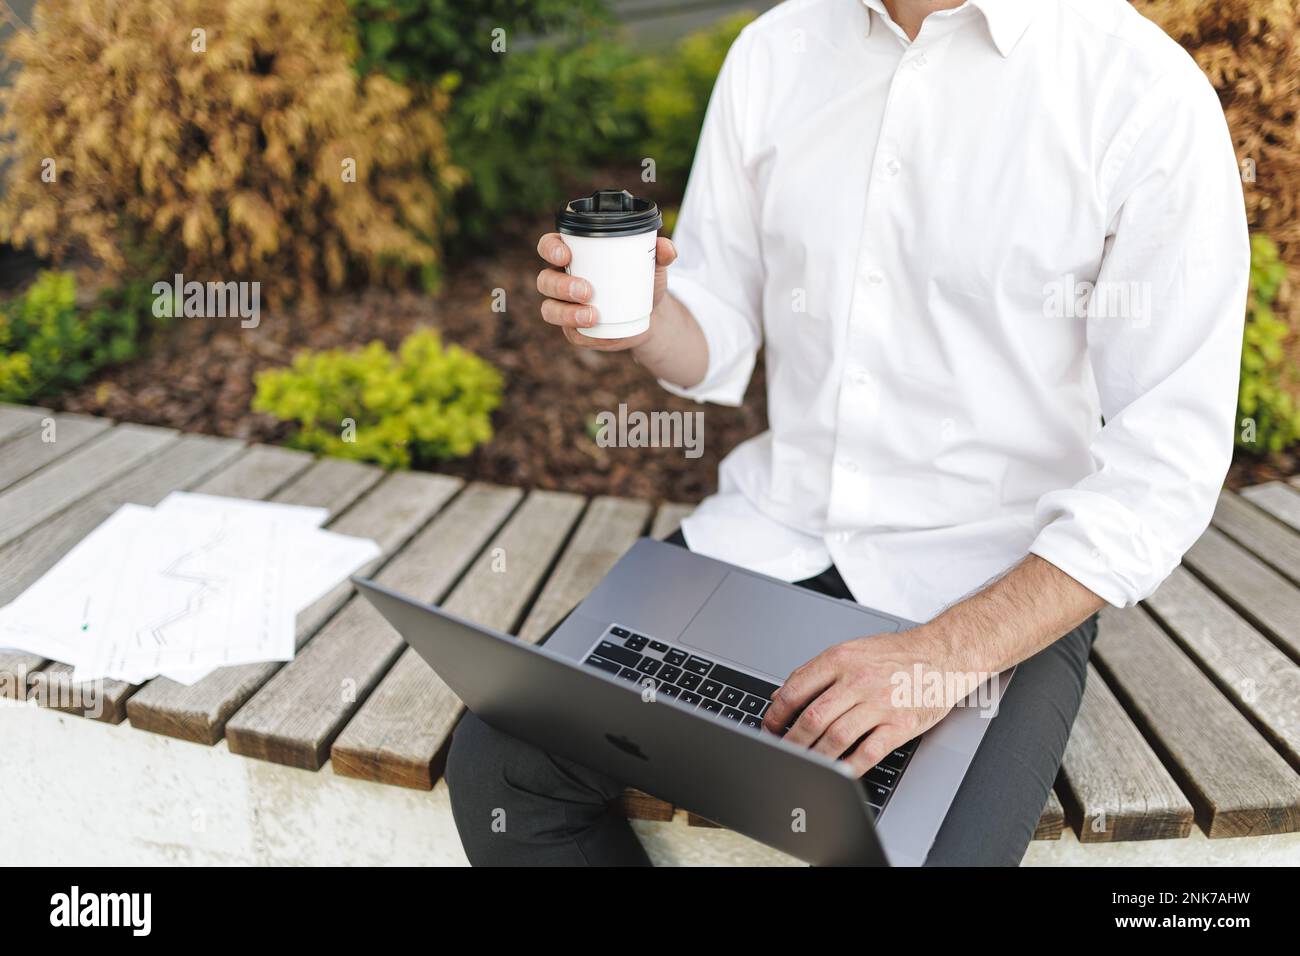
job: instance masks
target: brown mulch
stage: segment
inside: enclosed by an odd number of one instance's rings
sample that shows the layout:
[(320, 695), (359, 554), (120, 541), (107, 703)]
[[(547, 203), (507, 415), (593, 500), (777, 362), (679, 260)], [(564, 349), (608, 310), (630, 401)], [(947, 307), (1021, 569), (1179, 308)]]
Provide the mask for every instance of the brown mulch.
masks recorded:
[[(502, 404), (493, 417), (495, 437), (471, 456), (438, 469), (447, 473), (509, 485), (664, 500), (696, 502), (715, 489), (718, 461), (737, 444), (766, 427), (762, 368), (756, 372), (744, 408), (696, 404), (668, 394), (628, 356), (573, 349), (557, 329), (541, 321), (534, 277), (542, 264), (535, 252), (536, 238), (552, 227), (546, 217), (516, 226), (493, 253), (452, 267), (437, 297), (372, 289), (335, 296), (313, 311), (264, 312), (257, 329), (241, 329), (237, 319), (179, 319), (152, 343), (143, 358), (103, 373), (85, 386), (52, 402), (58, 409), (263, 442), (283, 442), (292, 426), (249, 410), (255, 372), (286, 364), (298, 349), (352, 348), (377, 339), (393, 348), (418, 325), (434, 325), (448, 343), (456, 343), (493, 362), (502, 372), (506, 383)], [(616, 412), (621, 402), (630, 410), (703, 412), (703, 455), (689, 459), (682, 448), (598, 448), (588, 427), (602, 410)], [(506, 289), (507, 313), (492, 312), (492, 289)]]

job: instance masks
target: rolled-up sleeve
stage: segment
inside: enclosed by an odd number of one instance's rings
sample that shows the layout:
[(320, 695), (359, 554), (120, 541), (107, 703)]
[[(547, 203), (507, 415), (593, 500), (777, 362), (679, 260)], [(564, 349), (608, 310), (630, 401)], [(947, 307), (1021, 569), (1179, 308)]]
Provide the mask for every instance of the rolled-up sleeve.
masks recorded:
[(749, 383), (762, 339), (761, 316), (763, 277), (758, 224), (758, 202), (746, 164), (748, 37), (743, 31), (728, 53), (713, 89), (673, 238), (680, 258), (668, 271), (668, 291), (690, 311), (702, 330), (709, 350), (706, 376), (692, 388), (683, 388), (661, 379), (659, 384), (672, 393), (699, 401), (739, 406)]
[(1179, 70), (1159, 83), (1104, 157), (1101, 180), (1108, 198), (1111, 227), (1100, 272), (1087, 309), (1087, 341), (1104, 421), (1091, 446), (1094, 471), (1072, 487), (1044, 494), (1037, 502), (1032, 550), (1115, 606), (1129, 606), (1152, 594), (1208, 525), (1232, 455), (1243, 325), (1249, 270), (1249, 246), (1238, 165), (1217, 95), (1202, 75)]

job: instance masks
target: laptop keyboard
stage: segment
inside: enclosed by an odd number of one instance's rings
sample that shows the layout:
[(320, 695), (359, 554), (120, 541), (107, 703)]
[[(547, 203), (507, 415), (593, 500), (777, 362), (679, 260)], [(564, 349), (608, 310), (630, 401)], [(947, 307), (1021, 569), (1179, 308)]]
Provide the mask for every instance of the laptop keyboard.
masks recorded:
[[(584, 664), (643, 687), (648, 679), (655, 687), (656, 692), (719, 718), (756, 731), (761, 729), (763, 715), (770, 705), (772, 696), (780, 686), (618, 625), (611, 625), (585, 658)], [(889, 754), (860, 780), (868, 804), (877, 815), (885, 807), (919, 742), (918, 737)]]

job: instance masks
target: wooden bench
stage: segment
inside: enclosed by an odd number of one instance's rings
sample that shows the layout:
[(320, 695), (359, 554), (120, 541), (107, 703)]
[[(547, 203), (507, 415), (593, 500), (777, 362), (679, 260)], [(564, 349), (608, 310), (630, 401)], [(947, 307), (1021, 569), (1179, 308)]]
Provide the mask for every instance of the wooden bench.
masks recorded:
[[(690, 506), (502, 487), (427, 473), (387, 473), (372, 466), (224, 439), (0, 404), (0, 606), (17, 596), (81, 538), (124, 503), (152, 505), (176, 489), (324, 507), (333, 530), (375, 538), (382, 554), (365, 570), (389, 585), (534, 642), (580, 601), (638, 536), (671, 534)], [(1057, 840), (1068, 825), (1082, 843), (1187, 838), (1197, 828), (1210, 838), (1300, 831), (1300, 481), (1223, 493), (1212, 524), (1171, 578), (1141, 608), (1104, 612), (1085, 699), (1055, 787), (1038, 826), (1037, 839)], [(401, 787), (430, 790), (440, 779), (450, 734), (463, 711), (458, 699), (345, 582), (298, 616), (295, 660), (225, 668), (188, 687), (160, 678), (138, 686), (108, 681), (98, 719), (211, 746), (224, 739), (232, 753), (316, 772), (329, 764), (335, 774)], [(68, 666), (26, 654), (0, 652), (1, 688), (57, 704), (52, 685), (70, 680)], [(667, 821), (685, 810), (630, 790), (623, 804), (632, 817)]]

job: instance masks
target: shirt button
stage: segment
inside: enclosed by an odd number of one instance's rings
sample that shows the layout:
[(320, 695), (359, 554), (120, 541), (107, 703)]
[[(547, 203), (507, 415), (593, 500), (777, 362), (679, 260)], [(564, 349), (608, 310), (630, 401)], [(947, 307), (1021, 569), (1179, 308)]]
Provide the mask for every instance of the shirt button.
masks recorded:
[(876, 270), (871, 270), (867, 276), (868, 282), (873, 285), (879, 285), (883, 283), (884, 277), (882, 273)]
[(917, 70), (923, 68), (927, 63), (926, 57), (922, 54), (918, 54), (912, 61), (912, 67)]
[(863, 370), (858, 370), (854, 371), (852, 378), (853, 382), (859, 385), (865, 385), (868, 381), (868, 374)]
[(896, 176), (901, 170), (901, 165), (895, 158), (891, 158), (885, 162), (885, 169), (890, 176)]
[(848, 472), (852, 474), (858, 472), (858, 467), (857, 463), (849, 459), (843, 459), (841, 463), (842, 467)]

